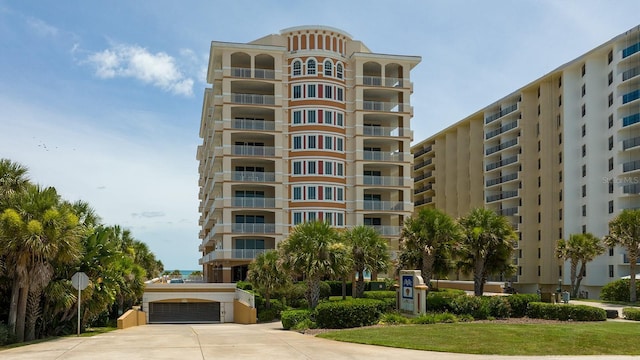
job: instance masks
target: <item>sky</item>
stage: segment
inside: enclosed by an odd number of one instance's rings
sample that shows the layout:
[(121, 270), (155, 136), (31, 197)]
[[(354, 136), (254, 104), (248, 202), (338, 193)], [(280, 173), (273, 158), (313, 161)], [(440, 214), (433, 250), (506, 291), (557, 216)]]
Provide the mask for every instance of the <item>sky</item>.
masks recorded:
[(631, 28), (640, 25), (640, 2), (636, 0), (488, 0), (306, 1), (131, 0), (93, 1), (0, 0), (0, 156), (27, 166), (32, 182), (55, 187), (65, 200), (89, 202), (107, 225), (118, 225), (131, 230), (133, 237), (146, 243), (168, 269), (199, 269), (198, 163), (196, 159), (204, 89), (209, 86), (205, 78), (211, 41), (246, 43), (293, 26), (322, 25), (343, 29), (376, 53), (422, 56), (422, 62), (411, 72), (414, 142), (421, 141)]

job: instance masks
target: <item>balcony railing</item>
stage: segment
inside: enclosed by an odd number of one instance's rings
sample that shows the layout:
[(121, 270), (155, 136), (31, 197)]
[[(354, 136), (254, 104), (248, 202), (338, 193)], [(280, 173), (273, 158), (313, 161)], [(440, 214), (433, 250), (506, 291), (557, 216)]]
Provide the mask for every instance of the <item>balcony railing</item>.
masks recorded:
[(634, 77), (640, 74), (640, 67), (636, 67), (631, 69), (630, 69), (623, 72), (622, 75), (622, 81), (625, 81)]
[(363, 110), (381, 111), (388, 112), (403, 112), (403, 104), (395, 102), (370, 101), (363, 101)]
[(264, 79), (274, 79), (275, 77), (275, 71), (270, 69), (260, 69), (256, 68), (255, 70), (254, 68), (254, 76), (255, 78)]
[(387, 201), (367, 200), (363, 200), (363, 209), (366, 210), (392, 211), (404, 211), (404, 203), (396, 201)]
[(416, 170), (418, 169), (429, 165), (432, 164), (433, 160), (433, 158), (429, 158), (419, 163), (414, 165), (413, 169)]
[(500, 128), (487, 132), (485, 136), (485, 139), (489, 139), (505, 132), (512, 129), (516, 128), (518, 126), (518, 122), (517, 120), (502, 126)]
[(414, 178), (414, 182), (416, 182), (424, 179), (427, 178), (431, 177), (433, 173), (432, 171), (428, 171), (427, 173), (420, 175)]
[[(248, 78), (252, 78), (252, 68), (232, 67), (231, 70), (231, 75), (234, 77)], [(265, 79), (275, 79), (275, 71), (270, 69), (254, 69), (254, 78)]]
[(238, 197), (233, 197), (233, 206), (237, 207), (250, 208), (275, 208), (275, 198), (260, 198)]
[(271, 131), (275, 130), (275, 122), (273, 121), (258, 120), (252, 119), (237, 118), (232, 120), (232, 129), (255, 130), (262, 130)]
[(512, 207), (510, 208), (506, 208), (498, 210), (498, 215), (505, 216), (511, 216), (516, 215), (518, 211), (518, 207)]
[(510, 140), (509, 140), (498, 145), (491, 147), (487, 148), (485, 152), (487, 156), (488, 155), (492, 154), (499, 151), (506, 149), (513, 146), (517, 145), (519, 139), (515, 138)]
[(397, 162), (404, 161), (403, 153), (399, 152), (393, 152), (373, 151), (365, 150), (363, 153), (363, 159), (365, 160), (386, 161), (390, 161)]
[(629, 162), (623, 164), (623, 172), (627, 172), (636, 170), (640, 169), (640, 160), (637, 160)]
[(492, 179), (486, 181), (486, 187), (487, 187), (503, 183), (509, 181), (514, 180), (518, 178), (518, 174), (516, 173), (512, 173), (498, 178)]
[(623, 118), (623, 127), (629, 126), (637, 123), (640, 122), (640, 113), (637, 113)]
[(233, 67), (231, 69), (231, 75), (234, 77), (251, 78), (251, 68)]
[(512, 191), (504, 191), (498, 194), (492, 195), (487, 197), (486, 200), (487, 203), (510, 198), (518, 196), (518, 192), (519, 191), (516, 190)]
[(430, 145), (426, 147), (413, 154), (414, 156), (414, 158), (416, 158), (426, 153), (427, 153), (432, 150), (432, 145)]
[(623, 49), (622, 53), (622, 57), (623, 59), (634, 54), (639, 51), (640, 51), (640, 42)]
[(243, 104), (269, 105), (275, 105), (275, 96), (271, 95), (247, 94), (233, 93), (231, 101), (234, 103)]
[(407, 128), (392, 127), (388, 127), (372, 126), (365, 125), (363, 128), (363, 134), (366, 136), (372, 136), (395, 137), (399, 137), (410, 136), (411, 130)]
[(489, 116), (485, 119), (485, 124), (488, 124), (504, 116), (517, 110), (518, 109), (518, 105), (517, 103), (506, 107), (500, 110), (500, 111)]
[(404, 183), (404, 177), (388, 176), (381, 176), (363, 175), (363, 185), (370, 185), (393, 186), (402, 186)]
[(241, 145), (234, 145), (232, 149), (232, 155), (249, 156), (270, 157), (275, 156), (275, 147), (271, 146), (263, 146)]
[(622, 187), (624, 195), (625, 194), (632, 194), (636, 195), (640, 194), (640, 184), (636, 184), (638, 183), (634, 184), (631, 184), (625, 185)]
[(493, 163), (487, 164), (485, 168), (487, 172), (488, 171), (492, 170), (514, 163), (518, 161), (518, 159), (517, 155), (512, 155), (514, 156), (509, 157)]
[(418, 194), (425, 191), (431, 190), (433, 188), (433, 184), (431, 183), (428, 184), (420, 188), (414, 190), (414, 194)]
[(232, 171), (232, 177), (234, 181), (257, 182), (275, 182), (275, 172), (265, 172), (243, 171)]
[(382, 236), (399, 236), (401, 233), (402, 227), (400, 226), (377, 225), (376, 225), (367, 225), (375, 229), (378, 234)]
[(403, 87), (403, 79), (399, 78), (387, 77), (385, 78), (373, 76), (363, 76), (363, 84), (369, 86), (374, 86), (397, 87)]
[(255, 259), (259, 255), (265, 252), (270, 251), (275, 249), (233, 249), (231, 250), (215, 250), (211, 252), (206, 255), (201, 259), (203, 263), (209, 262), (220, 259)]
[(639, 97), (640, 99), (640, 89), (639, 89), (623, 95), (623, 99), (622, 104), (626, 104), (627, 103), (638, 99)]
[(629, 139), (623, 141), (623, 150), (624, 150), (635, 147), (639, 145), (640, 145), (640, 136), (638, 137), (636, 137)]
[(232, 231), (235, 233), (275, 233), (275, 224), (271, 223), (272, 224), (266, 223), (232, 223)]
[(428, 198), (414, 202), (414, 206), (419, 206), (425, 204), (431, 203), (433, 200), (433, 198), (431, 197), (426, 197)]

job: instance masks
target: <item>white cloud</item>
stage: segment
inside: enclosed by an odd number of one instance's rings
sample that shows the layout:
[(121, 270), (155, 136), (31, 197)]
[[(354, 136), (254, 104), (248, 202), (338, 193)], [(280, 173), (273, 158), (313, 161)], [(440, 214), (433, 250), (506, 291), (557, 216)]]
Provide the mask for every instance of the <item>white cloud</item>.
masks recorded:
[(37, 18), (30, 17), (26, 20), (29, 27), (36, 32), (39, 36), (56, 36), (58, 33), (58, 29)]
[(173, 57), (164, 52), (152, 53), (145, 48), (135, 45), (117, 44), (108, 49), (88, 55), (87, 61), (94, 66), (96, 76), (105, 79), (120, 77), (125, 78), (133, 78), (175, 94), (189, 96), (193, 95), (193, 80), (183, 74)]

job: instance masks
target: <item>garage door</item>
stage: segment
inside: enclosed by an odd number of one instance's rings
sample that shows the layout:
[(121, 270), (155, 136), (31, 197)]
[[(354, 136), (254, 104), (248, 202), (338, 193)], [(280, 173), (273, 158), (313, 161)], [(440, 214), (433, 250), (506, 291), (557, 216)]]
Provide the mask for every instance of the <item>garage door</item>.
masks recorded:
[(220, 302), (181, 302), (177, 303), (165, 302), (151, 302), (149, 305), (149, 323), (197, 323), (220, 322)]

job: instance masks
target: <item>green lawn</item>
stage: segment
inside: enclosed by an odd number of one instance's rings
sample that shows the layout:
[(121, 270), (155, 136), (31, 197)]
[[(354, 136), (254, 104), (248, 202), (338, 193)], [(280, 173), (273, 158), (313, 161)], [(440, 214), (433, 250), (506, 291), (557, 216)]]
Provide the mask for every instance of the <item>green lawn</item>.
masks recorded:
[(518, 324), (490, 323), (465, 323), (422, 325), (406, 325), (375, 327), (336, 331), (320, 334), (319, 337), (341, 341), (411, 349), (459, 353), (507, 355), (640, 355), (640, 323), (608, 321), (604, 322), (578, 322), (555, 324)]

